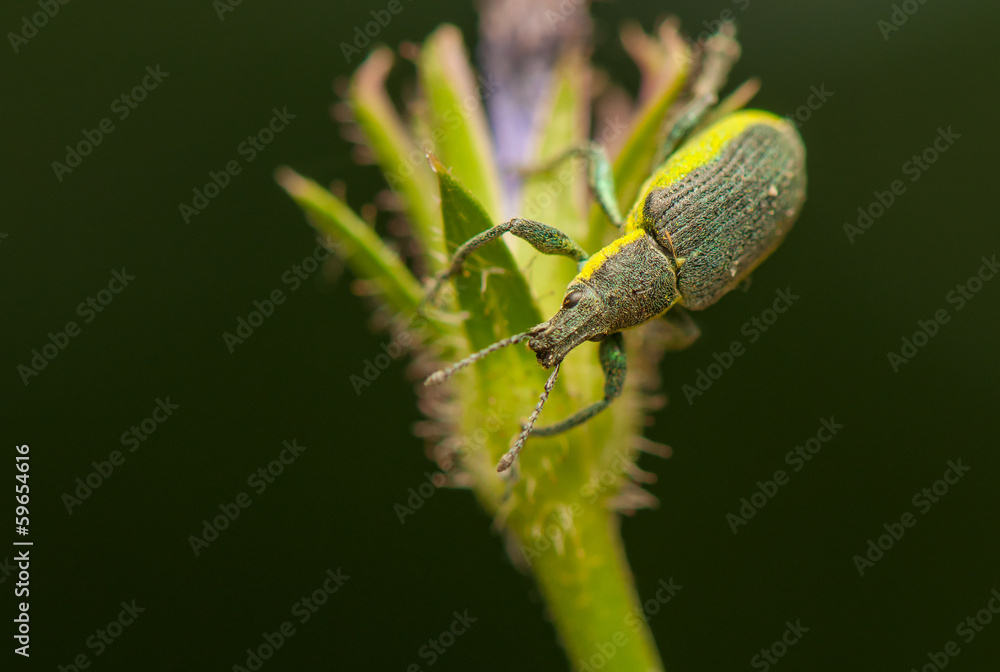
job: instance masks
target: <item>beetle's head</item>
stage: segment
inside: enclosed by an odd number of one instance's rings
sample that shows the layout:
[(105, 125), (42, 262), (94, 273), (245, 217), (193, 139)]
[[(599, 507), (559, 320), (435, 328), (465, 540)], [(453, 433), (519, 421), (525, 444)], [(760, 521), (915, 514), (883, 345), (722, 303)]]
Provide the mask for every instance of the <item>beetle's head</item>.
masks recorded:
[(675, 269), (650, 236), (639, 230), (620, 239), (592, 258), (568, 287), (561, 307), (553, 317), (528, 332), (528, 343), (542, 366), (549, 368), (559, 363), (571, 350), (587, 340), (601, 340), (607, 335), (642, 324), (667, 310), (679, 300)]
[(587, 340), (599, 340), (607, 334), (607, 319), (605, 302), (594, 289), (585, 283), (574, 280), (569, 286), (561, 307), (553, 317), (528, 331), (528, 345), (535, 352), (537, 360), (543, 367), (550, 368), (560, 362), (573, 349)]
[(679, 300), (676, 272), (672, 263), (654, 240), (641, 229), (622, 237), (591, 258), (568, 287), (562, 305), (553, 317), (529, 330), (501, 340), (428, 377), (427, 385), (439, 384), (461, 369), (504, 347), (527, 340), (539, 363), (547, 369), (559, 365), (569, 352), (587, 340), (601, 341), (608, 335), (639, 325), (666, 311)]

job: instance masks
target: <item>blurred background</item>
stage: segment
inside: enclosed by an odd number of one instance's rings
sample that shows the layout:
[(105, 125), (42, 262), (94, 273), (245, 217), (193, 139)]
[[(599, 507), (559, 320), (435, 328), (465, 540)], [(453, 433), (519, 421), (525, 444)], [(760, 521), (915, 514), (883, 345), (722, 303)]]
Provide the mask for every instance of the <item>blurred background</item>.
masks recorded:
[[(14, 0), (2, 6), (3, 169), (0, 262), (3, 374), (0, 378), (4, 472), (14, 478), (14, 445), (31, 446), (31, 657), (10, 668), (68, 669), (82, 653), (91, 670), (232, 670), (288, 620), (296, 627), (263, 668), (420, 670), (569, 669), (532, 581), (511, 566), (500, 539), (466, 490), (439, 490), (401, 524), (394, 510), (436, 470), (410, 429), (419, 418), (404, 361), (395, 362), (359, 395), (349, 382), (389, 339), (370, 328), (368, 307), (352, 293), (349, 271), (333, 282), (306, 260), (317, 249), (313, 231), (272, 176), (284, 164), (321, 182), (346, 181), (348, 201), (358, 210), (385, 186), (376, 168), (356, 165), (330, 114), (334, 80), (354, 71), (340, 47), (386, 3), (215, 1), (115, 5), (69, 2), (33, 32), (22, 20), (42, 10), (37, 2)], [(648, 616), (667, 669), (923, 670), (953, 640), (947, 660), (954, 670), (994, 670), (1000, 658), (1000, 624), (987, 606), (1000, 581), (997, 433), (998, 313), (996, 183), (996, 4), (970, 1), (601, 2), (593, 7), (596, 62), (634, 92), (640, 77), (616, 36), (626, 17), (650, 29), (666, 12), (680, 17), (683, 32), (695, 36), (729, 11), (738, 23), (744, 53), (729, 83), (760, 75), (764, 87), (752, 104), (797, 119), (808, 150), (809, 199), (784, 246), (756, 272), (752, 285), (697, 316), (703, 338), (661, 364), (668, 403), (646, 436), (674, 447), (670, 460), (642, 457), (661, 506), (623, 520), (624, 541), (642, 600), (653, 599), (663, 580), (683, 588)], [(403, 10), (377, 37), (390, 46), (421, 40), (443, 21), (458, 25), (475, 51), (478, 15), (471, 3), (402, 0)], [(233, 160), (241, 169), (197, 214), (185, 216), (177, 207)], [(222, 339), (277, 289), (285, 300), (240, 344)], [(684, 394), (735, 340), (746, 350), (697, 396)], [(10, 546), (0, 551), (4, 622), (16, 614)], [(809, 629), (775, 664), (757, 656), (785, 633), (788, 623)], [(221, 508), (240, 515), (204, 545), (190, 543)], [(743, 505), (763, 489), (776, 493), (744, 524), (733, 523)], [(763, 331), (779, 289), (799, 297)], [(476, 619), (458, 639), (440, 638), (457, 613)], [(66, 155), (109, 118), (90, 156)], [(248, 140), (275, 119), (275, 134), (257, 148)], [(325, 584), (338, 589), (321, 604), (302, 602)], [(840, 426), (828, 442), (811, 442), (825, 422)]]

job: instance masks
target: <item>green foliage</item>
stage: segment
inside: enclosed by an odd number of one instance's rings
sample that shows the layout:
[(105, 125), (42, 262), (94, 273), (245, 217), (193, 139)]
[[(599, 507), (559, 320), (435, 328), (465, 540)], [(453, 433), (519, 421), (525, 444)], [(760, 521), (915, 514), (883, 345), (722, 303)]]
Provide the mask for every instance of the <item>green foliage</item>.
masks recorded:
[[(405, 202), (409, 220), (424, 248), (435, 249), (440, 247), (441, 216), (434, 198), (435, 181), (431, 170), (422, 158), (423, 152), (419, 149), (394, 108), (385, 89), (385, 80), (393, 64), (393, 53), (386, 48), (379, 48), (372, 53), (359, 68), (352, 80), (349, 93), (350, 106), (354, 117), (373, 150), (391, 188), (396, 189)], [(430, 259), (435, 268), (434, 259)]]
[[(509, 250), (502, 244), (486, 245), (470, 257), (465, 266), (467, 276), (472, 275), (472, 279), (464, 278), (458, 282), (458, 303), (467, 314), (465, 323), (472, 351), (484, 348), (502, 337), (528, 329), (542, 320), (523, 276), (517, 267)], [(432, 155), (428, 159), (438, 177), (441, 200), (441, 210), (448, 252), (452, 253), (469, 239), (493, 226), (493, 222), (475, 196), (458, 181), (436, 156)]]
[[(539, 396), (546, 374), (526, 348), (515, 345), (468, 368), (450, 380), (443, 400), (427, 392), (429, 421), (440, 430), (433, 453), (454, 484), (468, 486), (508, 538), (513, 561), (534, 573), (574, 667), (599, 652), (596, 647), (623, 632), (625, 641), (605, 663), (604, 671), (662, 669), (651, 635), (645, 625), (627, 619), (640, 607), (618, 534), (618, 508), (634, 510), (653, 500), (631, 481), (648, 403), (642, 388), (656, 385), (655, 369), (662, 349), (649, 328), (630, 331), (628, 341), (630, 370), (625, 392), (607, 411), (579, 428), (551, 438), (530, 437), (515, 469), (501, 477), (494, 468)], [(501, 220), (503, 192), (491, 137), (473, 72), (456, 28), (443, 25), (426, 40), (416, 60), (420, 95), (408, 105), (416, 117), (404, 124), (383, 87), (393, 58), (386, 48), (374, 51), (353, 77), (348, 98), (357, 123), (423, 249), (417, 267), (437, 272), (457, 246)], [(455, 302), (435, 314), (433, 333), (421, 358), (443, 350), (449, 357), (460, 357), (537, 324), (556, 307), (576, 268), (567, 258), (542, 257), (521, 241), (500, 239), (478, 250), (468, 261), (465, 274), (455, 280)], [(422, 294), (421, 284), (398, 255), (340, 199), (287, 168), (277, 178), (320, 231), (334, 239), (353, 273), (377, 285), (381, 298), (394, 310), (413, 315)], [(590, 245), (589, 252), (616, 233), (602, 215), (595, 214), (587, 197), (584, 170), (570, 163), (524, 179), (520, 215), (547, 223)], [(591, 98), (589, 65), (581, 51), (568, 51), (554, 70), (546, 100), (541, 104), (532, 159), (540, 164), (589, 138)], [(622, 205), (627, 208), (648, 171), (663, 120), (682, 87), (688, 68), (680, 68), (674, 77), (662, 78), (625, 133), (623, 148), (613, 167)], [(542, 424), (552, 423), (600, 397), (602, 378), (595, 344), (584, 344), (564, 360), (561, 377), (542, 415)], [(419, 148), (433, 148), (424, 161), (412, 161)], [(447, 317), (459, 310), (461, 321)]]
[(317, 230), (327, 235), (339, 245), (340, 253), (358, 276), (368, 279), (377, 285), (384, 300), (394, 309), (411, 313), (415, 311), (422, 295), (421, 286), (396, 253), (389, 249), (377, 234), (341, 200), (314, 182), (299, 175), (290, 169), (284, 168), (277, 173), (276, 179), (306, 212)]
[(453, 174), (477, 197), (488, 215), (495, 221), (499, 220), (501, 207), (501, 187), (488, 125), (482, 110), (482, 104), (476, 78), (468, 61), (460, 32), (455, 26), (443, 25), (428, 37), (418, 59), (418, 73), (424, 96), (424, 123), (432, 130), (431, 137), (436, 153)]

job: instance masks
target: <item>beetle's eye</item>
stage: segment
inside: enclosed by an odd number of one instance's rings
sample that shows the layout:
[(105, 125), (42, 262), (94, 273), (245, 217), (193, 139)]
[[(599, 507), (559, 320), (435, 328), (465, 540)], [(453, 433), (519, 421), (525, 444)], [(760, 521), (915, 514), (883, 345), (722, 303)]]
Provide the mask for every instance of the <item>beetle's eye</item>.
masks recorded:
[(572, 290), (564, 299), (563, 308), (572, 308), (579, 303), (583, 296), (583, 292), (580, 290)]

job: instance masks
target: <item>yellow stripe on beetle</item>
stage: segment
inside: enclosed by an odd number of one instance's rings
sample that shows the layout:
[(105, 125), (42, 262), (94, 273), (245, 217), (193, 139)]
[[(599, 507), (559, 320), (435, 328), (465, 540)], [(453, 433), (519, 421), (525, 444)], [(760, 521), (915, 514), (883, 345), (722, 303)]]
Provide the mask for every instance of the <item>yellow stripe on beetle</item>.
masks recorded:
[(646, 222), (643, 217), (643, 196), (651, 190), (673, 184), (682, 180), (695, 170), (717, 159), (727, 144), (741, 135), (749, 127), (760, 123), (777, 128), (788, 123), (784, 119), (766, 111), (756, 110), (744, 110), (732, 114), (713, 124), (688, 141), (664, 164), (660, 170), (653, 174), (641, 188), (639, 200), (627, 219), (626, 232), (640, 229), (651, 222)]
[(626, 234), (616, 239), (591, 257), (589, 259), (576, 277), (577, 281), (587, 280), (592, 277), (593, 273), (602, 266), (608, 259), (621, 250), (622, 247), (641, 238), (645, 235), (645, 231), (641, 229), (637, 229)]
[[(531, 415), (509, 451), (499, 460), (498, 471), (508, 470), (529, 435), (551, 436), (572, 429), (604, 410), (623, 391), (626, 361), (622, 332), (665, 314), (676, 305), (692, 310), (705, 309), (738, 285), (778, 246), (795, 221), (806, 195), (805, 148), (794, 126), (776, 115), (752, 110), (726, 115), (686, 141), (646, 180), (624, 224), (615, 199), (614, 178), (606, 156), (592, 144), (566, 152), (564, 157), (582, 156), (588, 159), (590, 188), (611, 221), (620, 227), (620, 236), (588, 259), (585, 251), (566, 234), (543, 223), (516, 218), (478, 234), (458, 248), (448, 270), (436, 283), (460, 271), (462, 261), (475, 249), (509, 232), (525, 240), (542, 253), (568, 256), (583, 266), (568, 287), (559, 310), (548, 320), (520, 334), (497, 341), (428, 379), (428, 384), (437, 384), (463, 367), (499, 349), (525, 340), (543, 368), (554, 368)], [(605, 376), (604, 397), (551, 426), (533, 426), (556, 380), (560, 364), (569, 352), (587, 341), (599, 341), (599, 360)], [(679, 326), (689, 318), (684, 315), (671, 320), (677, 332), (674, 347), (682, 347), (692, 340), (691, 325)], [(682, 126), (681, 138), (704, 117), (694, 117)]]

